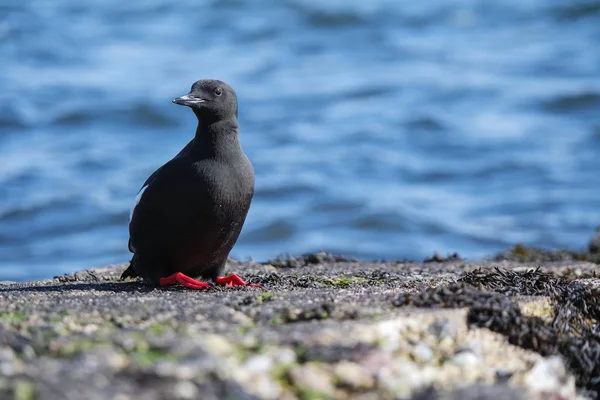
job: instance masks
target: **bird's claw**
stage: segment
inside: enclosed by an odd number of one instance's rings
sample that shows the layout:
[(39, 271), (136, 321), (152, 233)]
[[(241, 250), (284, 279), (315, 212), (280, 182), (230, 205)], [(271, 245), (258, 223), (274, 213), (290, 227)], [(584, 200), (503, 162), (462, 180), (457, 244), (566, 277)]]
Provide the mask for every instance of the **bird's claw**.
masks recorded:
[(179, 284), (187, 288), (197, 290), (205, 290), (217, 285), (223, 285), (229, 287), (240, 286), (261, 287), (261, 284), (254, 284), (246, 282), (236, 274), (225, 277), (217, 277), (215, 280), (215, 284), (208, 282), (199, 281), (180, 272), (178, 272), (166, 277), (164, 277), (159, 280), (159, 286), (168, 286), (176, 284)]
[(236, 274), (233, 274), (226, 277), (217, 277), (214, 282), (218, 285), (226, 285), (227, 287), (240, 286), (261, 287), (261, 285), (259, 284), (255, 284), (249, 283), (245, 281), (240, 277)]
[(178, 283), (187, 288), (197, 290), (204, 290), (209, 288), (213, 286), (213, 284), (207, 282), (199, 281), (188, 276), (180, 272), (178, 272), (166, 277), (164, 277), (159, 280), (159, 286), (166, 286), (173, 285)]

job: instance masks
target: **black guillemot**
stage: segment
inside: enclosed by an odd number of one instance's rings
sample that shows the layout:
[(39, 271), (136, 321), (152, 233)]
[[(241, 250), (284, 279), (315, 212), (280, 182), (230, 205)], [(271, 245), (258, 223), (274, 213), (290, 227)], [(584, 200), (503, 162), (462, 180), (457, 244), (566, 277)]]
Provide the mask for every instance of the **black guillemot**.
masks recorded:
[(130, 214), (129, 231), (129, 249), (133, 254), (129, 268), (122, 274), (122, 278), (138, 276), (157, 286), (165, 286), (178, 283), (191, 289), (203, 289), (211, 287), (211, 283), (193, 279), (200, 276), (217, 284), (231, 286), (250, 285), (235, 274), (225, 277), (221, 276), (229, 254), (237, 240), (247, 215), (254, 192), (254, 173), (252, 165), (240, 145), (238, 135), (238, 107), (236, 94), (230, 86), (220, 80), (199, 80), (193, 84), (190, 93), (172, 100), (177, 104), (191, 107), (198, 120), (195, 136), (175, 157), (155, 171), (146, 181), (138, 193)]

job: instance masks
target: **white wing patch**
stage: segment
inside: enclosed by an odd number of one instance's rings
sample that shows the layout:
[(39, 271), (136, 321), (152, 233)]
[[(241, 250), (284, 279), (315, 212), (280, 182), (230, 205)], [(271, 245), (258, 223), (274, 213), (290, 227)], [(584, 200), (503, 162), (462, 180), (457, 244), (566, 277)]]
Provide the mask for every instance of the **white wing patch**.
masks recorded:
[(135, 198), (135, 202), (130, 211), (129, 220), (130, 224), (131, 222), (133, 217), (134, 211), (136, 207), (139, 203), (145, 190), (149, 187), (149, 185), (145, 185), (139, 192)]

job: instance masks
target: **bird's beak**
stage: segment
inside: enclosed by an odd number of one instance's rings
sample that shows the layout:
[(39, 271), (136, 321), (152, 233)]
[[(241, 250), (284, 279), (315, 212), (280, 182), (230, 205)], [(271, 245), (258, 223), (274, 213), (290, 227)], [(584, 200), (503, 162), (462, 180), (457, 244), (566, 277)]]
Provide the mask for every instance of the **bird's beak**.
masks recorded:
[(174, 99), (173, 103), (186, 106), (192, 106), (205, 102), (205, 100), (201, 98), (192, 96), (188, 94)]

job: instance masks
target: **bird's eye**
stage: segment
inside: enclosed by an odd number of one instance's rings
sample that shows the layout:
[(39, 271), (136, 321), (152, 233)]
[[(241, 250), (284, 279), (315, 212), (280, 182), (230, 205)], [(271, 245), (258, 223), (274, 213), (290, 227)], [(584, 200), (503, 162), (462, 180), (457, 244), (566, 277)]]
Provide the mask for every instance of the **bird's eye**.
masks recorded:
[(217, 96), (221, 96), (223, 91), (221, 87), (217, 87), (214, 91), (215, 95)]

